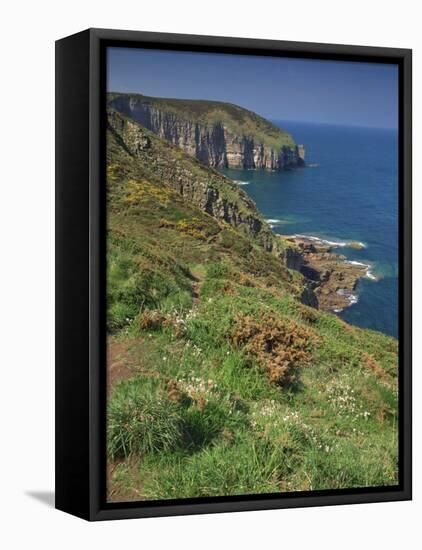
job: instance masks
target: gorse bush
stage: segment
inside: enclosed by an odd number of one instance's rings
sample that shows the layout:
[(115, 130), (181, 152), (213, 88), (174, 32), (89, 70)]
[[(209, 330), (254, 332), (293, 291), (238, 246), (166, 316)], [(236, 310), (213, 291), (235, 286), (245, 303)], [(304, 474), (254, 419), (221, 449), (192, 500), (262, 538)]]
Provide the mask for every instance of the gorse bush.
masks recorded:
[(312, 344), (316, 343), (319, 339), (316, 334), (309, 329), (302, 327), (291, 320), (283, 321), (271, 315), (266, 315), (258, 321), (247, 315), (240, 314), (237, 319), (236, 325), (232, 335), (233, 344), (237, 347), (241, 347), (261, 364), (267, 372), (271, 382), (282, 385), (288, 385), (298, 381), (298, 367), (309, 363), (312, 357), (311, 352)]
[(145, 382), (133, 379), (127, 382), (122, 383), (116, 387), (108, 407), (107, 423), (108, 443), (108, 452), (112, 459), (127, 457), (134, 455), (142, 455), (159, 451), (167, 451), (175, 448), (180, 444), (182, 436), (181, 419), (176, 406), (168, 400), (152, 394), (148, 394), (142, 386)]

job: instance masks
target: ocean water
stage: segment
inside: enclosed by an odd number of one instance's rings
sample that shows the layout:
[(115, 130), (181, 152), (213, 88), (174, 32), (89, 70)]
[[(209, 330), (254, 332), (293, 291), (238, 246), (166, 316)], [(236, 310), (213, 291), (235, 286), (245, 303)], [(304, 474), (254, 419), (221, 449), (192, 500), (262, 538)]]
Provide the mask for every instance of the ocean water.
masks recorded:
[(364, 243), (365, 248), (361, 250), (340, 247), (334, 251), (345, 255), (350, 260), (370, 264), (370, 273), (377, 279), (367, 278), (361, 279), (356, 290), (356, 303), (338, 314), (349, 323), (383, 332), (397, 337), (398, 331), (398, 139), (396, 130), (375, 129), (283, 122), (280, 126), (290, 132), (298, 143), (304, 143), (306, 150), (306, 167), (281, 173), (250, 170), (224, 170), (225, 174), (237, 181), (256, 203), (261, 212), (269, 220), (275, 232), (286, 235), (299, 234), (313, 236), (337, 242), (358, 241)]

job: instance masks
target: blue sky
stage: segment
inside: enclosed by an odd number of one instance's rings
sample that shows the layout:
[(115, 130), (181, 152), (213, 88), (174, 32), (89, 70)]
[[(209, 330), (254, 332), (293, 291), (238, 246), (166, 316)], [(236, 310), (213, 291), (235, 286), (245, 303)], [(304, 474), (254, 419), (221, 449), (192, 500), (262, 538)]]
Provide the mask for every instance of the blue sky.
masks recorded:
[(398, 69), (395, 65), (263, 57), (200, 53), (178, 52), (129, 48), (109, 48), (107, 63), (107, 90), (117, 92), (133, 92), (162, 97), (220, 100), (237, 104), (270, 119), (387, 128), (397, 128), (398, 118)]

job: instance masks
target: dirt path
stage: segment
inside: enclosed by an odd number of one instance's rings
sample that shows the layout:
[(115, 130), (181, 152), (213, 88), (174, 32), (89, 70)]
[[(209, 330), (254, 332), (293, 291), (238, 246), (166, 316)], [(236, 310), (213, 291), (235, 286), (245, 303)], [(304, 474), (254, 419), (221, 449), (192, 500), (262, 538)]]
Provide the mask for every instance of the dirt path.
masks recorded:
[(107, 392), (109, 394), (118, 381), (130, 378), (134, 375), (133, 370), (128, 364), (127, 348), (125, 343), (118, 342), (108, 343), (107, 350)]

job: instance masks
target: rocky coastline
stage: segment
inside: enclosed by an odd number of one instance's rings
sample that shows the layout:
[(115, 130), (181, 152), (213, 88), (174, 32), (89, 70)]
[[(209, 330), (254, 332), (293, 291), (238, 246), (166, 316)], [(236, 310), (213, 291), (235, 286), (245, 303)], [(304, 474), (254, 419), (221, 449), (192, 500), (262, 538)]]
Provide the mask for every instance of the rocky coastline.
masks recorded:
[(154, 175), (171, 187), (188, 201), (215, 218), (225, 222), (257, 240), (267, 251), (277, 255), (286, 266), (301, 273), (304, 277), (304, 289), (300, 300), (305, 304), (324, 311), (338, 313), (355, 303), (358, 299), (356, 289), (359, 280), (363, 277), (374, 278), (370, 271), (370, 265), (348, 260), (344, 255), (337, 253), (340, 248), (364, 248), (363, 243), (330, 241), (313, 236), (301, 235), (278, 235), (271, 230), (279, 220), (264, 220), (257, 209), (255, 203), (240, 189), (238, 185), (216, 171), (207, 169), (202, 164), (189, 161), (189, 155), (184, 156), (177, 153), (178, 148), (173, 145), (168, 146), (151, 132), (135, 121), (122, 115), (113, 109), (108, 110), (108, 128), (129, 155), (140, 160)]
[(286, 245), (282, 253), (283, 260), (289, 268), (299, 271), (305, 278), (309, 287), (316, 297), (318, 309), (330, 312), (338, 313), (357, 302), (356, 288), (359, 280), (364, 277), (375, 279), (370, 270), (370, 265), (359, 262), (347, 260), (346, 256), (333, 251), (341, 247), (358, 249), (364, 247), (363, 243), (355, 242), (333, 242), (310, 236), (295, 235), (280, 237)]

